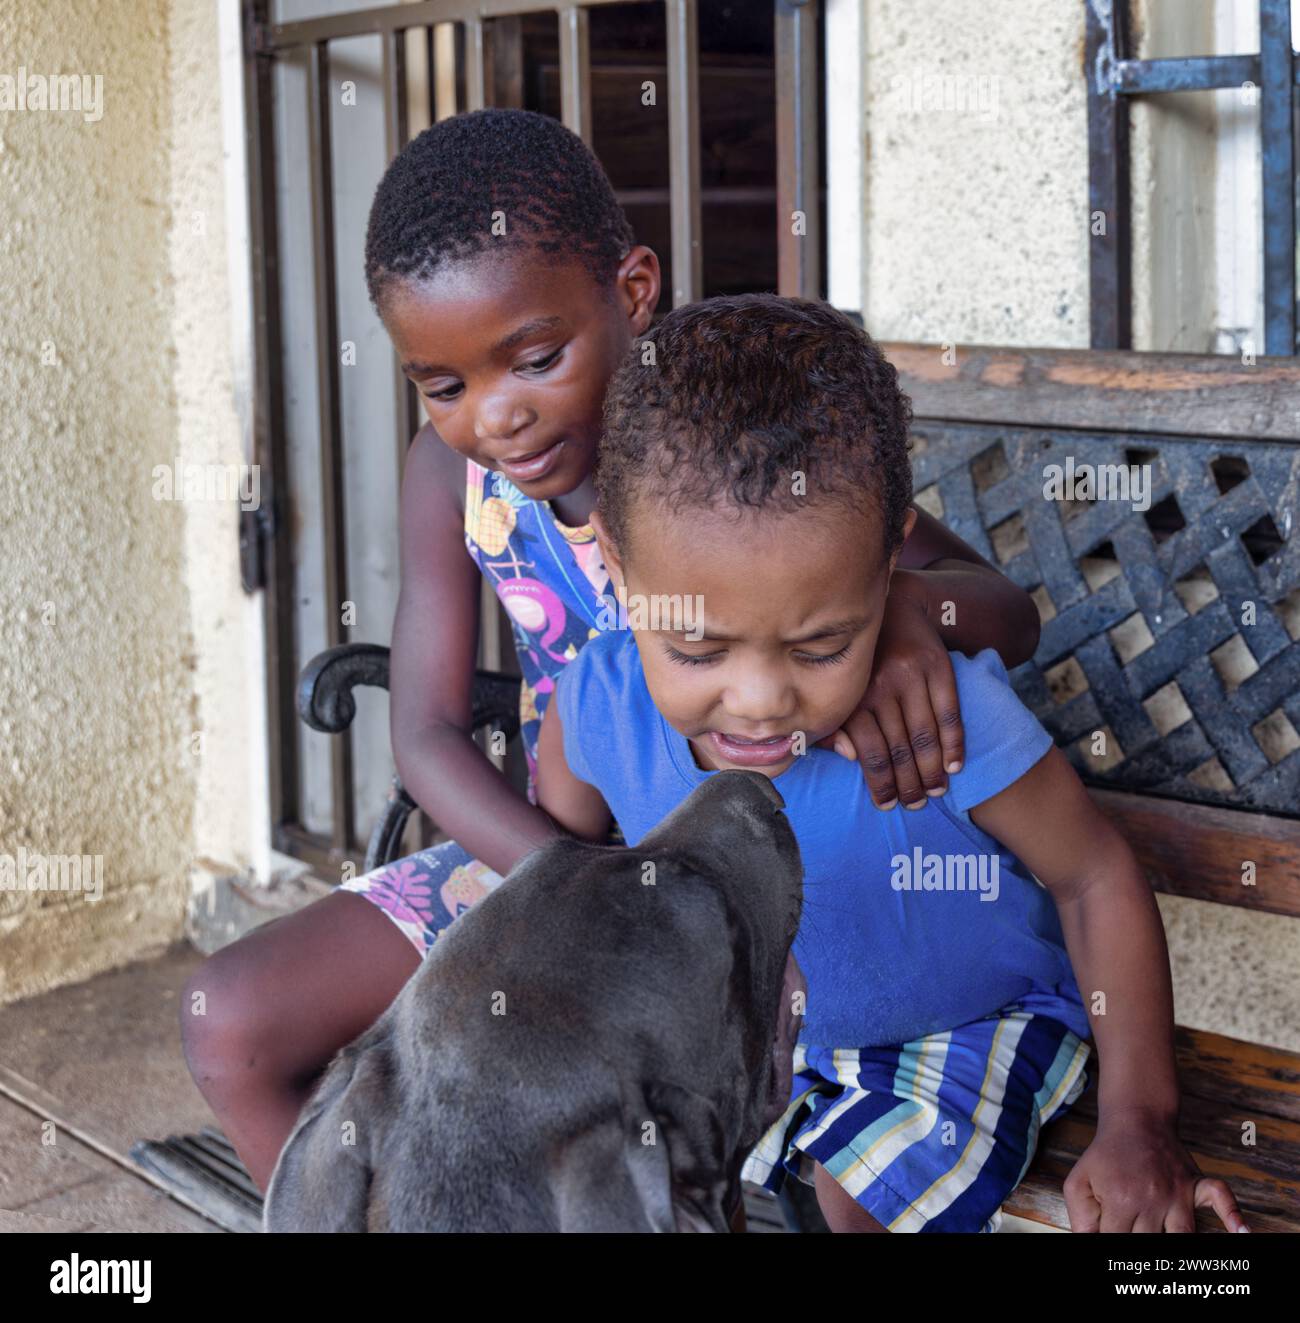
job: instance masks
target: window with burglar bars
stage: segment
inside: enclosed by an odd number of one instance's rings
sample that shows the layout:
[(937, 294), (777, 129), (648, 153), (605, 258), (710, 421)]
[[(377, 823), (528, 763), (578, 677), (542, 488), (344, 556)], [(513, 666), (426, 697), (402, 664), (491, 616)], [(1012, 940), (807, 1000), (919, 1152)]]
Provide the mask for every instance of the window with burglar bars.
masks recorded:
[(1130, 57), (1128, 0), (1086, 0), (1085, 73), (1088, 93), (1089, 199), (1092, 216), (1090, 263), (1091, 346), (1098, 349), (1132, 348), (1131, 213), (1129, 170), (1129, 104), (1132, 98), (1161, 93), (1237, 89), (1259, 110), (1263, 247), (1264, 355), (1288, 357), (1297, 353), (1297, 200), (1295, 95), (1300, 76), (1300, 61), (1292, 47), (1291, 0), (1258, 0), (1259, 53), (1141, 60)]
[[(393, 774), (385, 693), (358, 688), (356, 720), (341, 737), (310, 731), (298, 720), (294, 694), (301, 668), (318, 652), (353, 640), (387, 643), (398, 591), (397, 514), (401, 464), (423, 415), (366, 297), (361, 271), (365, 223), (372, 194), (387, 161), (420, 129), (453, 113), (488, 106), (521, 107), (553, 115), (588, 141), (606, 168), (637, 235), (659, 255), (666, 279), (661, 311), (711, 294), (760, 289), (817, 297), (824, 295), (822, 18), (819, 5), (801, 0), (664, 0), (540, 3), (536, 0), (441, 0), (366, 8), (317, 0), (246, 0), (244, 7), (257, 371), (255, 434), (265, 500), (242, 529), (246, 586), (265, 586), (273, 843), (334, 878), (345, 859), (357, 864)], [(512, 670), (509, 628), (493, 595), (485, 589), (480, 666)], [(642, 105), (644, 81), (657, 84), (657, 110)], [(804, 235), (778, 219), (802, 212)], [(521, 779), (516, 753), (503, 769)]]

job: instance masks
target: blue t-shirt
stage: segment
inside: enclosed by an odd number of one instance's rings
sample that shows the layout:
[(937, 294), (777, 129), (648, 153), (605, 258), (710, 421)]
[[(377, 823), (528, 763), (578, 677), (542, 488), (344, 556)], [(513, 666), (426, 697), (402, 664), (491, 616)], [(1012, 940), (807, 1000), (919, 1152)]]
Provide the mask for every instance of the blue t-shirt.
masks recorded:
[[(828, 1048), (894, 1046), (983, 1018), (1011, 1005), (1055, 1018), (1085, 1039), (1091, 1031), (1066, 950), (1054, 900), (1016, 857), (971, 822), (968, 810), (1017, 781), (1049, 751), (1053, 739), (1015, 694), (997, 652), (989, 647), (973, 658), (950, 651), (965, 733), (964, 768), (949, 777), (949, 791), (918, 810), (875, 808), (859, 765), (828, 749), (810, 748), (774, 779), (801, 850), (805, 873), (803, 915), (793, 948), (808, 983), (808, 1005), (799, 1041)], [(613, 630), (589, 641), (558, 678), (555, 696), (564, 730), (565, 757), (573, 774), (599, 790), (632, 847), (711, 774), (697, 767), (688, 741), (666, 722), (651, 701), (632, 630)]]

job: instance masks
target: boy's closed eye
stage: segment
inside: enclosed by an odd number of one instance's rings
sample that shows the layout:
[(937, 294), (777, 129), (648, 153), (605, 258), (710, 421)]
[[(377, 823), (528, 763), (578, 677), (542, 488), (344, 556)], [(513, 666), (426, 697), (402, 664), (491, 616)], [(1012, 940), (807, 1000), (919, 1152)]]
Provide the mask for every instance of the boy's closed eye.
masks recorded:
[[(686, 653), (671, 644), (664, 643), (665, 653), (669, 660), (682, 665), (707, 665), (720, 660), (727, 656), (727, 649), (720, 649), (706, 653)], [(796, 650), (790, 654), (799, 661), (814, 664), (833, 664), (847, 660), (851, 645), (846, 645), (837, 651), (825, 654), (814, 654)]]

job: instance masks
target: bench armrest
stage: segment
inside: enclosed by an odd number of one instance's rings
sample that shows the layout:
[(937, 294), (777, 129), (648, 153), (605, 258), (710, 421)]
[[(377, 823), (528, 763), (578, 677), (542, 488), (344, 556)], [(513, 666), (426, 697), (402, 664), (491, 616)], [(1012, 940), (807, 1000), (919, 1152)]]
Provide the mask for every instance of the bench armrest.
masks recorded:
[[(328, 649), (315, 656), (301, 672), (297, 693), (297, 709), (302, 720), (312, 729), (328, 734), (340, 734), (347, 730), (357, 714), (353, 690), (361, 684), (388, 690), (390, 674), (390, 650), (385, 646), (367, 643), (348, 643)], [(471, 724), (474, 732), (488, 726), (503, 732), (508, 742), (519, 733), (520, 678), (478, 668), (473, 679)], [(395, 775), (392, 790), (371, 835), (363, 867), (368, 871), (393, 861), (399, 855), (406, 822), (416, 805)]]
[[(328, 734), (340, 734), (349, 727), (357, 714), (353, 690), (362, 685), (389, 690), (390, 650), (385, 646), (368, 643), (348, 643), (322, 651), (307, 664), (300, 676), (297, 693), (297, 713), (310, 728)], [(520, 678), (478, 668), (473, 684), (471, 728), (475, 731), (490, 725), (505, 732), (508, 741), (518, 733)]]

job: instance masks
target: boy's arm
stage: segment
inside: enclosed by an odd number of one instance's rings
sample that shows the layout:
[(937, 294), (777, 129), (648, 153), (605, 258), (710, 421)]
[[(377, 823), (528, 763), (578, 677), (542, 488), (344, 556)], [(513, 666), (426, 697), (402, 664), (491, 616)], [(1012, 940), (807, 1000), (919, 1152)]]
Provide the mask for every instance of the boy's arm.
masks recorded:
[(946, 793), (948, 774), (960, 770), (964, 760), (964, 730), (948, 648), (972, 655), (988, 647), (996, 648), (1009, 670), (1031, 657), (1038, 646), (1040, 623), (1034, 600), (930, 515), (913, 505), (910, 525), (892, 576), (868, 687), (842, 729), (818, 743), (859, 762), (875, 806), (889, 811), (900, 801), (908, 808), (922, 808), (928, 796)]
[(564, 734), (554, 693), (543, 716), (538, 735), (536, 785), (537, 805), (559, 826), (573, 835), (597, 843), (605, 843), (613, 816), (599, 791), (573, 774), (564, 755)]
[(1194, 1231), (1193, 1206), (1212, 1206), (1232, 1232), (1246, 1225), (1225, 1182), (1204, 1179), (1176, 1137), (1179, 1101), (1173, 1042), (1173, 998), (1166, 940), (1155, 897), (1125, 839), (1097, 809), (1062, 751), (1053, 747), (1032, 769), (1007, 789), (970, 810), (971, 821), (1010, 849), (1046, 887), (1056, 903), (1075, 976), (1092, 1025), (1100, 1063), (1099, 1120), (1096, 1138), (1067, 1180), (1066, 1195), (1073, 1230)]

